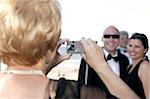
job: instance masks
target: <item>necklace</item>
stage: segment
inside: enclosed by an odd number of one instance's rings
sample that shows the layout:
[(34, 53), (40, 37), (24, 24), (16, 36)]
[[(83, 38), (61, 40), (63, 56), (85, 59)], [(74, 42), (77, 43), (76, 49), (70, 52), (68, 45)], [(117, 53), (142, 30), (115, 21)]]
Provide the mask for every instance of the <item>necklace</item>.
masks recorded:
[(2, 70), (1, 73), (13, 74), (17, 74), (28, 75), (41, 75), (45, 77), (45, 74), (40, 70)]

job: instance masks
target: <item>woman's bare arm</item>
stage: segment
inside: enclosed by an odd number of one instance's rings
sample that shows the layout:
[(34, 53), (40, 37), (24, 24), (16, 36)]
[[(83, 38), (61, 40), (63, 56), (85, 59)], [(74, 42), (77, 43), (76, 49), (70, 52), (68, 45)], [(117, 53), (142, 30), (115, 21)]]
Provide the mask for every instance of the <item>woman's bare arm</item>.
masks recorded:
[(98, 69), (97, 67), (95, 70), (97, 73), (101, 78), (111, 93), (119, 98), (123, 99), (121, 98), (131, 99), (129, 98), (134, 99), (138, 99), (138, 97), (125, 83), (116, 75), (115, 75), (107, 65), (108, 64), (102, 63), (104, 64), (100, 64), (101, 66), (97, 65), (100, 67), (102, 67), (102, 66), (105, 67), (105, 69), (101, 68)]
[(150, 62), (146, 61), (142, 62), (142, 63), (139, 69), (138, 74), (139, 77), (142, 82), (144, 88), (144, 92), (146, 96), (147, 99), (150, 99), (150, 77), (149, 79), (150, 75)]
[(60, 39), (57, 43), (56, 47), (52, 50), (49, 50), (47, 53), (46, 57), (45, 70), (45, 74), (49, 74), (47, 73), (54, 67), (62, 62), (62, 61), (70, 59), (70, 57), (73, 55), (66, 53), (65, 52), (62, 56), (58, 51), (58, 50), (61, 45), (62, 44), (63, 44), (69, 40), (70, 39)]

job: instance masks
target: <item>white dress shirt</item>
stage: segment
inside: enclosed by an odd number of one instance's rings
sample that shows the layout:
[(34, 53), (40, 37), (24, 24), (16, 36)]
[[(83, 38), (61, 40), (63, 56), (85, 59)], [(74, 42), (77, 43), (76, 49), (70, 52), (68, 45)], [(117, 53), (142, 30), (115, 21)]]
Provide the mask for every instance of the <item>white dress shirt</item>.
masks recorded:
[[(109, 59), (111, 60), (106, 60), (108, 64), (108, 65), (114, 73), (118, 76), (120, 76), (120, 70), (119, 61), (117, 62), (113, 59)], [(108, 51), (106, 51), (103, 47), (104, 55), (107, 59), (108, 54), (109, 55)], [(113, 57), (117, 56), (118, 54), (116, 50), (116, 53)]]

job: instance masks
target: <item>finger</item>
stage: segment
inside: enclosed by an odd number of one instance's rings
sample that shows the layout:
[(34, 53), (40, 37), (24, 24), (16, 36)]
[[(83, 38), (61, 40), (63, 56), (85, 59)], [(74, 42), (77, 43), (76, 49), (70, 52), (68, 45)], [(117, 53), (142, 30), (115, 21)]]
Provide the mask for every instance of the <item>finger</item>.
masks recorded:
[(88, 44), (95, 46), (97, 45), (95, 41), (89, 38), (87, 40)]
[(93, 45), (90, 40), (90, 39), (85, 40), (87, 39), (83, 39), (81, 40), (85, 54), (89, 53), (90, 52)]
[(58, 50), (61, 45), (64, 44), (66, 44), (64, 43), (70, 40), (66, 38), (67, 39), (62, 39), (60, 38), (57, 43), (56, 48), (55, 46), (55, 50)]
[(65, 39), (61, 39), (59, 40), (61, 44), (66, 42), (70, 40), (67, 38), (63, 38)]
[(82, 53), (83, 54), (80, 54), (84, 60), (87, 60), (86, 54)]
[(71, 58), (72, 54), (66, 54), (61, 57), (63, 57), (62, 60), (67, 60)]
[(87, 45), (87, 42), (85, 38), (82, 38), (81, 40), (81, 44), (82, 42), (84, 49)]
[(81, 54), (82, 53), (84, 53), (84, 49), (82, 43), (80, 42), (76, 42), (75, 45), (76, 50)]
[(55, 48), (59, 48), (61, 45), (62, 44), (66, 43), (65, 42), (65, 40), (63, 39), (59, 39), (57, 43), (57, 47)]
[(89, 38), (87, 40), (83, 38), (82, 40), (81, 38), (82, 45), (83, 43), (84, 48), (88, 47), (89, 45), (92, 46), (96, 44), (95, 41)]

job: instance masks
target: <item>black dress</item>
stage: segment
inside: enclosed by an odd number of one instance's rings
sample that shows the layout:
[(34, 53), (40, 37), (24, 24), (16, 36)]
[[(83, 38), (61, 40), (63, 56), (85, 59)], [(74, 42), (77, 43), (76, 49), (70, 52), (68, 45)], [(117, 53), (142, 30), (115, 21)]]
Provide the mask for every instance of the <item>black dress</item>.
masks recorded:
[[(140, 65), (143, 61), (142, 59), (129, 74), (129, 71), (128, 74), (126, 78), (126, 82), (128, 85), (140, 98), (145, 99), (146, 98), (144, 93), (144, 89), (141, 81), (138, 75), (138, 72)], [(127, 70), (130, 71), (130, 68)]]

